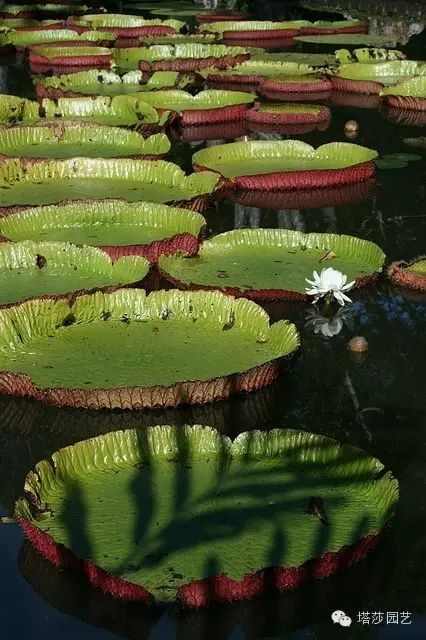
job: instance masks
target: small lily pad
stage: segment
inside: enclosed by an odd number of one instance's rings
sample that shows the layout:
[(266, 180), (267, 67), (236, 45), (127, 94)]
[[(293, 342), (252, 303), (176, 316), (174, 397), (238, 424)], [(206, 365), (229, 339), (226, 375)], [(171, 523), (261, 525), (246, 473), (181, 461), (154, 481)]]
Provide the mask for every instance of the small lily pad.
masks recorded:
[(400, 160), (406, 162), (412, 162), (417, 161), (422, 159), (422, 156), (421, 156), (417, 154), (406, 153), (402, 153), (398, 152), (399, 153), (387, 154), (386, 154), (380, 157), (383, 159), (395, 159)]
[(389, 169), (397, 169), (404, 168), (408, 166), (408, 162), (404, 160), (398, 158), (392, 157), (380, 157), (375, 160), (376, 165), (378, 169), (386, 170)]

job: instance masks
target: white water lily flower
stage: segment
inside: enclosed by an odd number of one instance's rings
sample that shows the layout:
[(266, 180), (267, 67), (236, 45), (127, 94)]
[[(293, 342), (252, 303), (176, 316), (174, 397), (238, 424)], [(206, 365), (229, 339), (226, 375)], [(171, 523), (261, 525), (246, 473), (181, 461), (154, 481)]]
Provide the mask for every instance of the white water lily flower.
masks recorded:
[(344, 306), (345, 302), (352, 302), (352, 300), (343, 292), (349, 290), (354, 286), (355, 281), (346, 284), (347, 276), (331, 267), (322, 269), (320, 274), (314, 271), (312, 280), (305, 278), (306, 282), (313, 288), (306, 288), (306, 294), (314, 296), (313, 304), (317, 303), (319, 299), (331, 293), (340, 305)]

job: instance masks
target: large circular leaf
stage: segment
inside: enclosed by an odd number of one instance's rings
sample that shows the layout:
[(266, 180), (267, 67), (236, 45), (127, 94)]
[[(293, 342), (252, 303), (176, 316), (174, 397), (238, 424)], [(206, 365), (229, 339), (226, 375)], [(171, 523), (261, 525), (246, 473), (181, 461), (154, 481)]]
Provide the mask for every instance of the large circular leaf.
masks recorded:
[(144, 200), (162, 203), (184, 200), (189, 200), (211, 194), (217, 187), (220, 181), (216, 173), (204, 172), (187, 176), (178, 166), (170, 162), (123, 159), (104, 159), (77, 158), (64, 160), (44, 160), (29, 165), (17, 159), (7, 160), (0, 164), (0, 206), (21, 205), (38, 205), (58, 203), (63, 200), (89, 198), (120, 198), (130, 201)]
[(346, 168), (357, 164), (371, 161), (377, 157), (377, 152), (360, 146), (348, 143), (328, 143), (315, 149), (302, 141), (292, 140), (284, 141), (257, 141), (239, 142), (215, 146), (200, 150), (193, 155), (193, 165), (220, 172), (224, 176), (231, 179), (243, 176), (252, 176), (282, 172), (296, 172)]
[(362, 559), (377, 542), (379, 533), (393, 516), (398, 500), (398, 483), (379, 460), (359, 449), (322, 436), (303, 431), (276, 429), (269, 432), (252, 431), (240, 434), (233, 442), (210, 427), (192, 426), (175, 427), (166, 426), (114, 432), (59, 450), (52, 459), (42, 461), (28, 474), (25, 485), (36, 507), (35, 512), (26, 499), (17, 500), (15, 512), (26, 533), (41, 552), (63, 566), (70, 552), (86, 564), (79, 565), (91, 580), (119, 597), (169, 603), (177, 600), (189, 606), (254, 597), (272, 586), (281, 590), (298, 587), (305, 578), (316, 579), (326, 576), (339, 567)]
[(70, 158), (80, 156), (95, 158), (106, 158), (136, 156), (153, 156), (166, 154), (170, 149), (170, 141), (164, 133), (155, 134), (145, 138), (140, 133), (117, 127), (84, 123), (76, 123), (58, 122), (50, 124), (42, 123), (38, 125), (16, 125), (5, 130), (0, 137), (0, 155), (11, 157), (62, 158)]
[(97, 31), (90, 31), (80, 34), (76, 31), (69, 29), (45, 29), (41, 28), (38, 30), (19, 30), (13, 31), (7, 34), (7, 38), (9, 42), (17, 47), (26, 47), (34, 45), (40, 45), (45, 43), (66, 42), (98, 42), (113, 41), (114, 37), (109, 33)]
[(372, 242), (349, 236), (330, 234), (308, 234), (280, 229), (240, 229), (221, 234), (203, 243), (198, 256), (191, 258), (179, 255), (161, 258), (159, 265), (165, 276), (180, 286), (187, 287), (213, 288), (230, 290), (234, 294), (260, 299), (294, 297), (305, 297), (306, 278), (310, 278), (313, 272), (331, 266), (346, 275), (349, 282), (354, 280), (361, 284), (382, 270), (385, 257), (380, 248)]
[(106, 70), (97, 70), (93, 69), (74, 73), (57, 76), (38, 77), (35, 81), (37, 96), (42, 97), (60, 97), (67, 94), (76, 94), (102, 96), (114, 96), (132, 94), (167, 88), (183, 88), (191, 82), (189, 77), (173, 71), (157, 71), (149, 78), (146, 84), (142, 84), (144, 74), (138, 70), (131, 71), (123, 75)]
[(15, 243), (0, 243), (0, 306), (15, 303), (32, 297), (65, 295), (73, 292), (98, 288), (123, 286), (142, 280), (148, 272), (149, 264), (144, 258), (134, 256), (123, 258), (113, 264), (107, 254), (95, 247), (80, 247), (62, 242), (39, 242), (26, 241)]
[[(183, 209), (160, 204), (139, 202), (135, 203), (128, 203), (118, 200), (77, 202), (67, 204), (30, 208), (22, 212), (0, 218), (0, 234), (10, 241), (33, 240), (65, 241), (81, 245), (89, 244), (104, 248), (110, 255), (131, 254), (143, 254), (151, 260), (156, 258), (163, 253), (180, 250), (193, 252), (198, 249), (198, 238), (201, 230), (206, 224), (205, 219), (198, 213)], [(169, 240), (173, 238), (174, 242), (162, 242)]]
[[(78, 297), (71, 305), (68, 301), (35, 300), (0, 312), (0, 391), (32, 396), (49, 403), (99, 407), (166, 406), (215, 400), (239, 391), (259, 388), (272, 381), (278, 375), (280, 359), (294, 351), (299, 343), (296, 328), (287, 321), (279, 321), (270, 327), (268, 314), (249, 300), (237, 300), (216, 292), (159, 291), (146, 296), (145, 291), (138, 289), (123, 289), (112, 294), (96, 294)], [(209, 358), (200, 358), (199, 354), (208, 352)]]

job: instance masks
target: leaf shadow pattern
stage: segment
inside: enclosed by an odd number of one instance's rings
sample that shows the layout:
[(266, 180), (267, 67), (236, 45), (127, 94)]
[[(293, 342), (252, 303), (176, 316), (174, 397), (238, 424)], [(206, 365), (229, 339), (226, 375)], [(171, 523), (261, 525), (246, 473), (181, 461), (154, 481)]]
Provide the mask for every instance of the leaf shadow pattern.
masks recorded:
[[(116, 516), (119, 520), (111, 528), (111, 536), (117, 535), (123, 518), (129, 518), (132, 526), (132, 542), (121, 547), (123, 553), (114, 553), (117, 564), (109, 562), (108, 571), (119, 578), (127, 579), (128, 570), (138, 574), (138, 582), (150, 591), (149, 581), (144, 584), (144, 574), (161, 576), (161, 583), (154, 588), (157, 602), (169, 603), (182, 587), (202, 580), (203, 602), (227, 599), (227, 595), (220, 594), (220, 585), (206, 579), (224, 576), (239, 580), (253, 574), (264, 573), (263, 590), (272, 590), (274, 583), (274, 570), (283, 566), (292, 569), (340, 548), (336, 541), (340, 535), (332, 516), (327, 527), (317, 518), (306, 514), (310, 497), (323, 493), (326, 511), (333, 514), (345, 505), (350, 487), (353, 495), (354, 485), (375, 482), (375, 468), (361, 464), (367, 455), (358, 449), (346, 449), (344, 473), (340, 470), (341, 459), (328, 460), (329, 439), (294, 441), (285, 454), (271, 455), (265, 466), (257, 464), (269, 451), (256, 449), (259, 432), (248, 432), (239, 454), (231, 455), (230, 440), (217, 437), (215, 450), (204, 451), (199, 458), (194, 452), (194, 442), (186, 428), (174, 427), (173, 431), (174, 445), (165, 454), (168, 465), (149, 464), (152, 452), (147, 431), (137, 433), (136, 444), (139, 449), (138, 462), (132, 466), (133, 477), (128, 485), (129, 496)], [(70, 484), (65, 502), (66, 508), (62, 520), (73, 548), (81, 558), (94, 560), (88, 542), (99, 530), (87, 522), (87, 511), (77, 488)], [(351, 522), (345, 523), (344, 540), (355, 543), (373, 531), (368, 515), (355, 511)], [(164, 501), (170, 501), (165, 517), (161, 511)], [(307, 566), (305, 578), (318, 577)], [(295, 521), (301, 528), (301, 535), (291, 530)], [(302, 557), (296, 548), (304, 535)], [(251, 532), (248, 542), (244, 536), (247, 531)], [(255, 588), (247, 597), (253, 597), (257, 592)], [(286, 518), (293, 524), (286, 527)], [(304, 558), (295, 562), (294, 556)], [(320, 476), (325, 468), (328, 474)]]

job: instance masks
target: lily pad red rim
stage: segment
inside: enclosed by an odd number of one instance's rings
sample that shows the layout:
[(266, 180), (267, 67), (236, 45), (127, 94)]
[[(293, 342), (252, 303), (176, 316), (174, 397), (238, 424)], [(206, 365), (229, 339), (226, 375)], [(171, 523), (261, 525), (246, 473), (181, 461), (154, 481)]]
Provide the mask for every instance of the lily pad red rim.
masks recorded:
[(426, 126), (426, 109), (421, 111), (412, 109), (404, 108), (398, 108), (394, 107), (386, 109), (385, 114), (388, 120), (397, 124), (405, 125), (409, 126), (422, 127)]
[(330, 98), (332, 103), (333, 104), (346, 107), (352, 107), (364, 109), (378, 109), (381, 104), (381, 97), (375, 93), (374, 94), (347, 92), (339, 90), (337, 91), (332, 91)]
[(59, 55), (51, 58), (48, 58), (35, 52), (34, 50), (30, 50), (29, 59), (30, 69), (35, 72), (42, 72), (64, 67), (72, 70), (78, 67), (89, 67), (102, 69), (111, 67), (113, 63), (113, 57), (112, 53), (98, 54), (79, 56), (77, 52), (75, 56), (63, 56)]
[(409, 267), (421, 260), (426, 260), (426, 256), (420, 256), (415, 259), (408, 262), (402, 261), (394, 261), (388, 268), (388, 276), (392, 282), (400, 286), (406, 287), (420, 291), (426, 292), (426, 275), (419, 274), (409, 270)]
[[(290, 360), (300, 346), (299, 335), (295, 326), (290, 324), (288, 328), (292, 349), (284, 354), (271, 359), (264, 363), (242, 371), (205, 380), (192, 380), (180, 381), (168, 386), (137, 386), (115, 387), (106, 389), (56, 388), (39, 388), (28, 375), (5, 370), (0, 371), (0, 394), (27, 397), (49, 405), (91, 409), (138, 409), (176, 407), (183, 404), (203, 404), (225, 399), (237, 393), (254, 391), (270, 384), (279, 376), (284, 364)], [(78, 299), (90, 297), (90, 292), (85, 292), (84, 295), (60, 296), (63, 301), (69, 299), (70, 310)], [(9, 306), (19, 309), (21, 305), (31, 304), (32, 300)], [(38, 297), (38, 300), (56, 300), (55, 296)], [(175, 293), (186, 295), (182, 292), (169, 291), (170, 296)], [(146, 297), (154, 296), (159, 292), (154, 292)], [(212, 295), (224, 295), (215, 291)], [(125, 288), (119, 286), (116, 291)], [(236, 299), (235, 306), (240, 303)], [(275, 326), (271, 323), (269, 329)]]
[(377, 185), (372, 177), (364, 181), (331, 187), (325, 187), (314, 189), (303, 189), (292, 191), (280, 191), (276, 192), (239, 190), (233, 188), (228, 192), (223, 188), (222, 197), (244, 206), (264, 208), (275, 210), (290, 209), (303, 209), (320, 208), (332, 206), (339, 206), (344, 204), (362, 202), (373, 197)]
[[(193, 608), (203, 607), (213, 603), (247, 600), (266, 593), (298, 588), (308, 579), (325, 579), (344, 567), (350, 566), (363, 560), (379, 543), (387, 527), (387, 525), (375, 535), (368, 535), (353, 545), (344, 547), (336, 552), (329, 552), (298, 567), (288, 568), (274, 566), (246, 576), (240, 581), (231, 579), (223, 574), (186, 584), (178, 590), (178, 599), (184, 607)], [(17, 519), (25, 535), (38, 552), (56, 567), (81, 575), (92, 585), (120, 600), (150, 602), (152, 597), (147, 590), (106, 572), (89, 560), (81, 560), (71, 551), (65, 547), (54, 542), (53, 538), (22, 517)]]
[(399, 110), (426, 112), (426, 98), (415, 97), (411, 96), (389, 95), (383, 95), (382, 98), (387, 105), (391, 108)]
[(196, 22), (201, 24), (204, 23), (222, 22), (248, 20), (254, 15), (247, 12), (233, 12), (221, 14), (219, 13), (197, 13), (195, 16)]
[(378, 82), (367, 80), (356, 80), (330, 75), (329, 78), (333, 91), (341, 91), (350, 93), (373, 94), (380, 94), (384, 85)]

